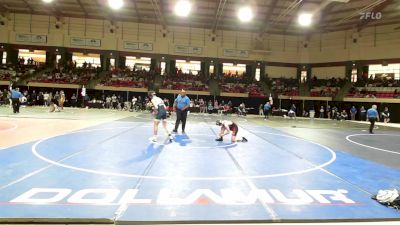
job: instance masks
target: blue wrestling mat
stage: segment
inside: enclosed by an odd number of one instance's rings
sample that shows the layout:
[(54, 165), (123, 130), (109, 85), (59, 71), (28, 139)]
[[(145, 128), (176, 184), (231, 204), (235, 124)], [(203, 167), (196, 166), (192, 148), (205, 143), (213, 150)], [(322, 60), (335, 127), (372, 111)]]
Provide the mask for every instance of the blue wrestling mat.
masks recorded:
[(400, 187), (400, 171), (346, 153), (340, 149), (332, 149), (321, 144), (297, 137), (270, 127), (246, 123), (239, 124), (239, 136), (245, 136), (250, 142), (233, 144), (226, 137), (223, 143), (214, 141), (219, 129), (210, 121), (188, 123), (187, 135), (177, 134), (171, 144), (162, 134), (157, 143), (152, 143), (147, 139), (151, 136), (152, 126), (151, 121), (116, 121), (0, 150), (0, 218), (33, 221), (108, 221), (117, 223), (134, 221), (147, 222), (176, 222), (271, 221), (305, 221), (400, 220), (400, 212), (383, 206), (370, 198), (382, 187)]

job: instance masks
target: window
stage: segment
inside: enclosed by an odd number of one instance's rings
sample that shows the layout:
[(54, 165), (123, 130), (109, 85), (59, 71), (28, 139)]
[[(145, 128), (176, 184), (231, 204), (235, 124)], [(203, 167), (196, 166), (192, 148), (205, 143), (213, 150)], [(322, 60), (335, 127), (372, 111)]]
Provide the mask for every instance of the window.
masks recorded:
[(301, 70), (301, 81), (300, 79), (301, 83), (306, 83), (307, 79), (307, 71), (303, 70), (302, 72)]
[(210, 65), (209, 70), (209, 74), (214, 74), (214, 65)]
[(33, 50), (23, 49), (19, 49), (18, 56), (22, 61), (20, 61), (21, 64), (23, 60), (23, 64), (27, 65), (30, 62), (29, 59), (33, 59), (32, 65), (33, 64), (42, 64), (46, 62), (46, 51), (40, 50)]
[(375, 79), (375, 77), (379, 77), (382, 78), (399, 80), (400, 78), (400, 64), (389, 64), (386, 66), (381, 65), (383, 64), (378, 64), (374, 65), (369, 65), (368, 71), (369, 75), (369, 78)]
[(246, 71), (246, 65), (244, 64), (239, 64), (227, 63), (223, 63), (223, 73), (225, 73), (227, 75), (243, 75)]
[(86, 61), (86, 65), (90, 63), (92, 67), (101, 67), (100, 54), (86, 54), (82, 53), (74, 52), (72, 58), (72, 59), (75, 64), (76, 61), (76, 66), (78, 67), (82, 67)]
[(164, 75), (166, 70), (166, 62), (161, 62), (161, 75)]
[(1, 62), (2, 64), (6, 64), (7, 62), (7, 52), (4, 51), (2, 55), (2, 59)]
[(355, 83), (356, 81), (357, 83), (357, 77), (358, 79), (357, 74), (357, 69), (353, 68), (355, 69), (352, 69), (351, 76), (351, 82)]
[(113, 70), (115, 67), (115, 60), (116, 59), (112, 58), (110, 60), (110, 65)]
[(182, 73), (196, 75), (198, 75), (201, 69), (201, 62), (199, 61), (192, 61), (180, 60), (176, 60), (176, 67), (177, 69), (182, 71)]
[(255, 75), (255, 79), (256, 81), (260, 81), (260, 68), (256, 68)]
[(139, 57), (139, 58), (132, 56), (127, 56), (126, 58), (126, 62), (125, 66), (131, 69), (131, 70), (135, 69), (136, 70), (143, 70), (150, 71), (151, 62), (151, 58), (143, 57)]
[(61, 59), (61, 55), (56, 55), (56, 63), (59, 64)]

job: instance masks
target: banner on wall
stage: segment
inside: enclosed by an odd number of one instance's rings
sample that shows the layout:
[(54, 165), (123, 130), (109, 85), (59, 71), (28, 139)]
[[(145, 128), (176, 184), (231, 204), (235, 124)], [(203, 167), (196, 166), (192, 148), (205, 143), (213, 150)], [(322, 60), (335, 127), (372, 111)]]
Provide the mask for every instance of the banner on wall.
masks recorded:
[(200, 47), (188, 46), (176, 45), (175, 48), (175, 53), (192, 54), (194, 54), (198, 55), (202, 54), (202, 48)]
[(124, 49), (137, 50), (149, 51), (153, 51), (153, 45), (152, 43), (140, 42), (135, 42), (125, 41), (124, 44)]
[(81, 38), (76, 37), (72, 37), (71, 40), (71, 45), (80, 46), (100, 47), (101, 47), (101, 40), (99, 39)]
[(19, 42), (39, 43), (47, 43), (47, 35), (41, 35), (23, 34), (16, 34), (16, 41)]
[(85, 39), (83, 38), (72, 37), (71, 40), (71, 45), (81, 46), (85, 46)]
[(139, 43), (139, 50), (149, 51), (153, 51), (153, 44), (151, 43)]
[(101, 40), (99, 39), (87, 39), (85, 40), (86, 46), (97, 47), (101, 47)]
[(227, 57), (231, 57), (248, 58), (249, 56), (249, 52), (248, 50), (244, 50), (228, 49), (224, 49), (223, 54), (225, 54), (223, 55)]
[(188, 49), (188, 53), (191, 54), (195, 54), (199, 55), (202, 54), (202, 48), (200, 47), (195, 47), (189, 46)]
[(45, 35), (32, 35), (32, 42), (35, 43), (47, 43), (47, 36)]

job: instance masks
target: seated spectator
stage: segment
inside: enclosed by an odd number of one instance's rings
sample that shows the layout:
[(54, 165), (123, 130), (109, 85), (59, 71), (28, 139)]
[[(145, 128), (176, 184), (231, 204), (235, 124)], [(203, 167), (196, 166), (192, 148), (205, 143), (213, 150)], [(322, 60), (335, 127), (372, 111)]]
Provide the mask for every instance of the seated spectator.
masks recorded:
[(381, 114), (382, 118), (384, 122), (385, 123), (389, 123), (390, 121), (390, 113), (388, 109), (388, 107), (385, 107), (383, 112)]

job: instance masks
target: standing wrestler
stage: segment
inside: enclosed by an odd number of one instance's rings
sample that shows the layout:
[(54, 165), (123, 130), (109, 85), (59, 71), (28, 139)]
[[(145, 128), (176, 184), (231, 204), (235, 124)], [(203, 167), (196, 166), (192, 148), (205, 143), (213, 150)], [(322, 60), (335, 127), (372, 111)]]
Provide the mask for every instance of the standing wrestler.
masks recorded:
[(237, 139), (238, 129), (239, 129), (236, 123), (232, 121), (226, 120), (217, 120), (216, 123), (217, 126), (221, 126), (220, 135), (219, 133), (219, 138), (216, 139), (216, 141), (223, 141), (223, 136), (230, 134), (231, 134), (231, 139), (232, 143), (239, 142), (245, 142), (249, 141), (244, 137), (241, 137), (243, 138), (239, 140), (235, 140)]
[(170, 132), (168, 131), (167, 127), (167, 123), (166, 118), (167, 120), (167, 114), (166, 107), (163, 100), (160, 98), (156, 96), (155, 92), (151, 91), (148, 95), (151, 100), (151, 102), (153, 106), (153, 114), (155, 115), (153, 131), (153, 136), (150, 140), (153, 142), (157, 142), (158, 127), (160, 122), (161, 121), (170, 141), (172, 141), (172, 137)]

